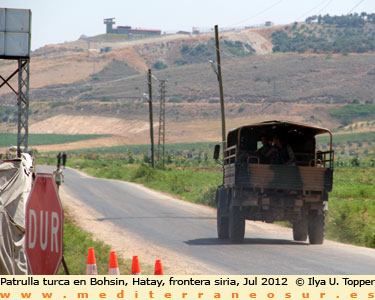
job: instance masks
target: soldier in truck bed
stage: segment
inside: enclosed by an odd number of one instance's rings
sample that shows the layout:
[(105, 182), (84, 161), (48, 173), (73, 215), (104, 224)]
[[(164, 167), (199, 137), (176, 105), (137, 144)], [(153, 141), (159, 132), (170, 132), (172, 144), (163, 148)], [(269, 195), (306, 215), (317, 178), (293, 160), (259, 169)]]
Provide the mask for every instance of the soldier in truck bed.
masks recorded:
[(271, 164), (272, 164), (295, 165), (295, 161), (296, 162), (294, 153), (290, 145), (286, 144), (283, 140), (282, 142), (279, 136), (274, 136), (273, 141), (273, 147), (271, 151), (270, 150), (269, 155), (271, 155)]
[(271, 154), (272, 154), (271, 150), (273, 149), (272, 145), (272, 141), (268, 138), (270, 137), (264, 135), (264, 136), (261, 137), (262, 147), (256, 150), (255, 155), (258, 156), (261, 164), (269, 164), (271, 160)]

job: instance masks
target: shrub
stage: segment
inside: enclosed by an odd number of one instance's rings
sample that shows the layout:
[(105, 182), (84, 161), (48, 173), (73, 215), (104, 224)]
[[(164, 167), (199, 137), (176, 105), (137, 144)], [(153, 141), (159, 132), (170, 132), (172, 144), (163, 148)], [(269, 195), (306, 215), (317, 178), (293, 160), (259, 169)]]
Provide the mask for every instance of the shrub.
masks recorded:
[(173, 98), (169, 98), (168, 102), (171, 103), (182, 103), (183, 101), (181, 98), (177, 97), (171, 97)]
[(92, 74), (91, 77), (92, 80), (95, 81), (99, 81), (100, 79), (99, 75), (97, 74)]
[(224, 40), (224, 47), (233, 55), (237, 57), (241, 57), (250, 55), (255, 53), (255, 51), (252, 47), (251, 45), (242, 43), (241, 41), (237, 41), (233, 42), (232, 41)]
[(132, 178), (133, 180), (143, 178), (149, 181), (153, 180), (156, 176), (156, 170), (147, 165), (143, 164), (136, 169), (132, 176)]
[(191, 49), (188, 45), (184, 44), (184, 46), (183, 44), (180, 51), (181, 53), (182, 54), (184, 55), (190, 52), (191, 50)]
[(201, 189), (200, 194), (200, 195), (198, 198), (198, 203), (200, 203), (211, 206), (212, 207), (216, 207), (216, 193), (217, 187), (216, 185), (212, 185), (212, 186), (205, 187)]
[(174, 62), (175, 64), (180, 66), (185, 65), (189, 63), (187, 60), (179, 59), (178, 59)]
[(113, 100), (111, 98), (107, 96), (103, 96), (101, 99), (101, 102), (110, 102)]
[(157, 70), (160, 70), (168, 68), (168, 66), (164, 63), (160, 61), (156, 61), (158, 62), (154, 63), (153, 68)]
[(170, 183), (171, 189), (174, 193), (179, 194), (181, 194), (186, 191), (186, 185), (182, 177), (177, 175), (174, 175)]
[(129, 148), (127, 155), (129, 165), (130, 164), (131, 164), (135, 163), (135, 160), (132, 152)]

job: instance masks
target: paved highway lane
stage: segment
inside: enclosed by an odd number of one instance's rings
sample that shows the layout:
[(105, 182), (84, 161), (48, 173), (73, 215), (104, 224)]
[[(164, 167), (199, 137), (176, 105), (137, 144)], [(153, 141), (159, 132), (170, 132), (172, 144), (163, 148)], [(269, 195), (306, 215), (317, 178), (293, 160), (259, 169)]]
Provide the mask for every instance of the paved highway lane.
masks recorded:
[[(65, 188), (76, 198), (89, 207), (99, 212), (104, 218), (117, 226), (171, 251), (190, 257), (195, 261), (211, 265), (222, 274), (375, 274), (375, 250), (326, 241), (324, 245), (309, 245), (308, 243), (294, 242), (290, 231), (276, 226), (255, 222), (247, 222), (245, 240), (243, 244), (233, 245), (228, 242), (217, 239), (216, 226), (216, 213), (214, 209), (192, 204), (153, 192), (134, 184), (120, 181), (92, 178), (72, 169), (65, 169)], [(53, 167), (38, 167), (38, 172), (53, 171)], [(271, 230), (264, 230), (268, 225)]]

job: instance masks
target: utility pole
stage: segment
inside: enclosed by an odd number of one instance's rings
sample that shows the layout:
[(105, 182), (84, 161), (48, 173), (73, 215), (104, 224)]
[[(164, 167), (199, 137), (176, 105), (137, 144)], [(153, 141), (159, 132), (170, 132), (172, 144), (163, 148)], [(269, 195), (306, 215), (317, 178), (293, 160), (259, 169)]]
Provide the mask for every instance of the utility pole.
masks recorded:
[(149, 95), (148, 99), (149, 103), (149, 114), (150, 130), (151, 148), (151, 165), (153, 169), (154, 167), (154, 143), (153, 124), (153, 119), (152, 100), (152, 78), (151, 69), (149, 69), (148, 72), (148, 85)]
[[(159, 125), (158, 146), (158, 161), (160, 165), (161, 156), (162, 154), (162, 166), (164, 169), (165, 165), (165, 105), (166, 85), (166, 81), (164, 80), (160, 80), (160, 110)], [(162, 147), (162, 152), (161, 150)]]
[(87, 37), (87, 48), (88, 46), (87, 51), (87, 57), (91, 56), (90, 55), (90, 41)]
[(216, 46), (217, 66), (217, 76), (219, 85), (220, 97), (221, 110), (222, 130), (222, 140), (223, 154), (226, 147), (226, 130), (225, 117), (224, 96), (222, 80), (221, 67), (220, 53), (219, 42), (218, 25), (215, 25), (215, 32)]

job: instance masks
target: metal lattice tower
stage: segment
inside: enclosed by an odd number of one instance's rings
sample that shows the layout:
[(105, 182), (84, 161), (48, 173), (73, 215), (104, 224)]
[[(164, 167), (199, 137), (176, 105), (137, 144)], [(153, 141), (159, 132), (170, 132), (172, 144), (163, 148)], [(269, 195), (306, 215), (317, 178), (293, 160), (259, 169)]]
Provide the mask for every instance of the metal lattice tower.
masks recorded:
[(21, 152), (21, 146), (23, 147), (22, 151), (27, 152), (28, 148), (28, 127), (29, 105), (29, 77), (30, 73), (29, 66), (29, 59), (19, 59), (18, 62), (18, 86), (19, 84), (17, 97), (18, 113), (18, 127), (17, 144), (17, 148), (18, 156)]
[(159, 166), (161, 161), (162, 159), (162, 164), (161, 164), (164, 169), (165, 165), (165, 105), (166, 85), (166, 81), (164, 80), (160, 80), (160, 85), (159, 83), (160, 91), (160, 110), (159, 125), (158, 146), (158, 160)]

